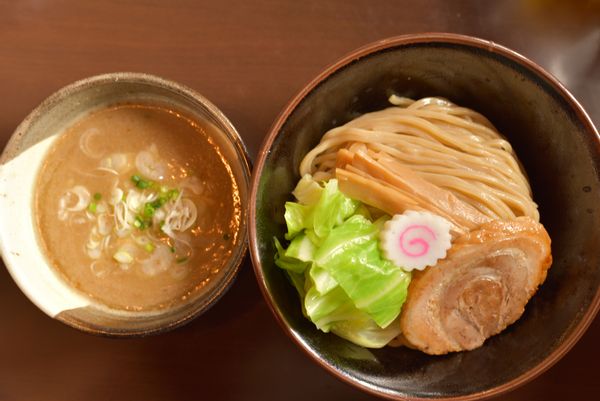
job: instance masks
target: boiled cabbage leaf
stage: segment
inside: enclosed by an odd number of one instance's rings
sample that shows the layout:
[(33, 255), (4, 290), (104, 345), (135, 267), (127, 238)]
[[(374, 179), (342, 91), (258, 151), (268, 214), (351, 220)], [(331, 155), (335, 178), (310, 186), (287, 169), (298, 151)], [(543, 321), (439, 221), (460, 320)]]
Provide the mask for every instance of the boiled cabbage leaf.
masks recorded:
[(400, 333), (398, 318), (402, 305), (405, 301), (411, 275), (384, 258), (378, 248), (378, 235), (386, 217), (373, 222), (367, 209), (359, 202), (346, 197), (338, 188), (336, 179), (332, 179), (321, 185), (308, 176), (304, 176), (293, 193), (302, 196), (302, 202), (287, 202), (285, 217), (288, 230), (285, 238), (290, 241), (286, 250), (276, 238), (275, 242), (277, 253), (275, 259), (277, 266), (285, 270), (302, 300), (303, 313), (322, 331), (334, 333), (358, 345), (374, 348), (382, 347)]

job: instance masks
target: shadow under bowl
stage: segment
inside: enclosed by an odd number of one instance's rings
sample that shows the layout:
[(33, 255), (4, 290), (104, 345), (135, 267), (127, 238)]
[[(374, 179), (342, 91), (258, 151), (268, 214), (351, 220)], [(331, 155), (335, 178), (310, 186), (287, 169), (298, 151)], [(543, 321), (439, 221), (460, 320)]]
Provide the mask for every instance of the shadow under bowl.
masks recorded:
[[(600, 305), (600, 248), (598, 244), (600, 221), (600, 145), (598, 133), (582, 108), (557, 80), (535, 64), (512, 51), (488, 41), (454, 34), (423, 34), (396, 37), (369, 45), (350, 54), (327, 69), (308, 85), (288, 104), (274, 124), (261, 149), (255, 166), (250, 201), (250, 249), (258, 282), (266, 300), (283, 329), (312, 359), (339, 378), (371, 393), (395, 399), (443, 399), (464, 400), (489, 397), (509, 390), (537, 376), (564, 355), (581, 336), (594, 317)], [(275, 266), (273, 237), (283, 238), (285, 231), (284, 206), (299, 178), (298, 166), (305, 154), (318, 143), (323, 133), (364, 113), (388, 107), (388, 97), (392, 94), (414, 98), (440, 96), (484, 114), (512, 144), (530, 179), (534, 200), (538, 203), (542, 221), (551, 237), (554, 262), (545, 282), (528, 304), (524, 314), (517, 322), (476, 350), (434, 357), (406, 348), (363, 349), (333, 335), (320, 332), (302, 314), (298, 296), (281, 269)]]

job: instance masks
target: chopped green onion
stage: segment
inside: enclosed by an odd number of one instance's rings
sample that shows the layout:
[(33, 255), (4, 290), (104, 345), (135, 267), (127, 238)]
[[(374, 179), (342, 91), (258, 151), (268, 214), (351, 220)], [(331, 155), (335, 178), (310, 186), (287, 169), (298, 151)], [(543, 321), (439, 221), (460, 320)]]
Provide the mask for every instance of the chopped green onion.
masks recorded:
[(163, 206), (167, 201), (167, 199), (166, 198), (161, 196), (154, 201), (149, 204), (155, 209), (157, 209)]
[(179, 195), (180, 191), (176, 189), (172, 189), (174, 190), (170, 190), (167, 194), (168, 200), (172, 200), (176, 199)]
[(101, 200), (102, 196), (99, 192), (95, 193), (93, 196), (94, 200), (98, 201)]
[(137, 188), (142, 189), (146, 189), (152, 187), (154, 184), (154, 182), (150, 180), (146, 180), (141, 177), (142, 176), (137, 175), (133, 175), (132, 177), (131, 175), (131, 180), (135, 185)]
[(153, 243), (149, 242), (145, 244), (144, 248), (147, 252), (152, 253), (154, 251), (155, 247)]
[(143, 212), (143, 216), (149, 218), (150, 218), (154, 215), (155, 211), (155, 209), (152, 204), (153, 203), (146, 203), (144, 206)]
[(148, 227), (146, 221), (139, 216), (136, 216), (134, 221), (133, 224), (135, 227), (141, 230), (143, 230), (147, 228)]
[(147, 219), (139, 215), (137, 215), (134, 220), (133, 225), (137, 228), (141, 230), (143, 230), (152, 226), (152, 221), (151, 219)]
[(176, 252), (176, 250), (174, 246), (171, 246), (170, 249), (171, 252), (174, 253)]
[(88, 206), (88, 211), (92, 213), (96, 213), (97, 208), (97, 204), (95, 202), (91, 202)]
[(176, 258), (176, 262), (179, 264), (185, 263), (188, 259), (188, 257), (182, 257), (177, 259)]

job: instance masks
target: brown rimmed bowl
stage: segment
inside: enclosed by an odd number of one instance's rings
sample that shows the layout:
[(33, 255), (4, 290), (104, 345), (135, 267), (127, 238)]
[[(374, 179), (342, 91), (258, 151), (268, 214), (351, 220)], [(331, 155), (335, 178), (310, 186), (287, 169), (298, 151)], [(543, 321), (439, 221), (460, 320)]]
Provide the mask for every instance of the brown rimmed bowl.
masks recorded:
[[(572, 347), (590, 324), (600, 305), (600, 248), (597, 243), (600, 232), (600, 142), (598, 132), (581, 106), (557, 80), (539, 66), (511, 50), (491, 42), (462, 35), (433, 33), (402, 36), (380, 41), (354, 51), (325, 70), (304, 88), (284, 109), (273, 125), (260, 150), (254, 169), (250, 201), (250, 249), (257, 279), (266, 300), (281, 327), (310, 358), (338, 378), (370, 393), (393, 399), (420, 400), (471, 400), (491, 397), (508, 391), (532, 379), (550, 367)], [(302, 314), (298, 296), (274, 261), (273, 237), (283, 238), (285, 227), (283, 217), (284, 205), (299, 178), (298, 167), (301, 160), (327, 130), (365, 113), (386, 107), (388, 98), (392, 93), (410, 97), (441, 96), (485, 114), (513, 145), (530, 179), (535, 200), (539, 205), (542, 221), (551, 236), (554, 261), (546, 281), (528, 305), (522, 318), (500, 334), (488, 339), (480, 349), (441, 356), (431, 356), (406, 348), (363, 349), (331, 334), (320, 333)]]
[[(138, 336), (159, 333), (179, 326), (198, 316), (218, 301), (232, 284), (247, 250), (247, 208), (250, 178), (250, 163), (241, 137), (226, 116), (210, 101), (198, 93), (178, 83), (148, 74), (129, 72), (120, 72), (100, 75), (80, 80), (57, 91), (30, 113), (16, 129), (0, 157), (0, 249), (7, 269), (24, 294), (47, 315), (75, 328), (89, 333), (119, 337)], [(159, 106), (179, 113), (195, 121), (203, 121), (204, 130), (227, 160), (238, 186), (242, 210), (238, 232), (231, 236), (236, 242), (220, 273), (211, 278), (210, 283), (199, 292), (173, 307), (149, 311), (130, 311), (118, 310), (100, 303), (69, 285), (54, 269), (39, 245), (33, 209), (34, 185), (46, 153), (65, 130), (84, 115), (102, 108), (129, 103)]]

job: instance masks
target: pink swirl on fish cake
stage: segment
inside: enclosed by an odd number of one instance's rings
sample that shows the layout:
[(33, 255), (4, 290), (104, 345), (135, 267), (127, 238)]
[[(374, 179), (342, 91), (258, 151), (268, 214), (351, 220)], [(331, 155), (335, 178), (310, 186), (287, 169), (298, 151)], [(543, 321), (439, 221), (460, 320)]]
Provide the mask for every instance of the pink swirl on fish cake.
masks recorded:
[[(428, 234), (431, 240), (435, 241), (437, 238), (435, 233), (429, 226), (414, 224), (409, 226), (403, 231), (401, 233), (399, 237), (399, 244), (400, 248), (404, 254), (410, 257), (420, 257), (428, 253), (430, 246), (428, 240), (422, 237), (404, 239), (412, 231), (418, 230)], [(419, 233), (415, 234), (419, 236)]]
[(385, 223), (380, 233), (380, 248), (384, 257), (392, 262), (397, 266), (407, 271), (424, 269), (428, 266), (434, 266), (438, 260), (446, 257), (446, 252), (451, 246), (451, 223), (442, 217), (426, 211), (406, 211), (405, 213), (395, 215)]

